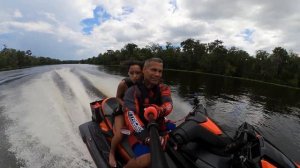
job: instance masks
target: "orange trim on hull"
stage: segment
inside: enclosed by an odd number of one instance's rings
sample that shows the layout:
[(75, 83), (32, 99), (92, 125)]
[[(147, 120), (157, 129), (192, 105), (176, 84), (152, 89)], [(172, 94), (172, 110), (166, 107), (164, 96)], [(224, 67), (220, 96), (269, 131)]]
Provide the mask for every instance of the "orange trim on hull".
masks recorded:
[(208, 130), (213, 133), (217, 135), (221, 135), (222, 133), (221, 129), (211, 120), (208, 118), (207, 117), (207, 121), (203, 123), (198, 124), (200, 125)]
[(102, 130), (106, 132), (108, 132), (110, 130), (107, 125), (103, 120), (102, 122), (100, 122), (99, 126), (101, 129)]
[(263, 159), (261, 161), (262, 168), (278, 168), (269, 162)]

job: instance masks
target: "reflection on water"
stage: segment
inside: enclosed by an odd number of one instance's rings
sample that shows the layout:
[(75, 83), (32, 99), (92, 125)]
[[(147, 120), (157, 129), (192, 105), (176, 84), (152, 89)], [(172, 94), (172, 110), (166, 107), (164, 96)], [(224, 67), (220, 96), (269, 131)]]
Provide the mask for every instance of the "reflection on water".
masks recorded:
[[(264, 136), (277, 146), (289, 156), (295, 160), (300, 161), (300, 90), (283, 87), (264, 83), (223, 77), (197, 73), (170, 71), (165, 71), (163, 75), (164, 81), (167, 84), (171, 86), (173, 92), (175, 92), (184, 100), (188, 100), (196, 96), (200, 99), (201, 103), (205, 105), (211, 117), (222, 126), (225, 131), (230, 135), (233, 135), (236, 128), (245, 121), (253, 125), (262, 132)], [(100, 66), (99, 69), (111, 74), (114, 74), (126, 76), (126, 69), (121, 69), (117, 67), (104, 67)]]
[(178, 89), (180, 96), (184, 97), (188, 94), (195, 94), (204, 96), (206, 100), (207, 99), (213, 101), (217, 99), (222, 98), (226, 100), (239, 101), (241, 96), (245, 96), (248, 97), (250, 102), (254, 104), (259, 104), (263, 105), (266, 112), (293, 113), (295, 115), (299, 115), (299, 113), (294, 113), (292, 112), (296, 112), (290, 108), (295, 107), (300, 108), (300, 90), (297, 90), (273, 85), (244, 80), (228, 78), (220, 77), (209, 75), (205, 75), (197, 73), (180, 72), (170, 71), (165, 72), (165, 82), (171, 85), (176, 85)]
[[(197, 73), (184, 72), (170, 71), (164, 71), (164, 83), (169, 85), (176, 89), (178, 94), (182, 97), (187, 97), (193, 95), (203, 96), (207, 101), (213, 101), (222, 98), (226, 100), (239, 101), (241, 96), (246, 96), (253, 105), (260, 104), (264, 106), (265, 112), (275, 112), (291, 114), (300, 116), (297, 109), (300, 108), (300, 90), (294, 89), (273, 85), (251, 81), (216, 76)], [(99, 69), (103, 70), (111, 74), (121, 75), (126, 76), (126, 69), (121, 69), (118, 67), (104, 67), (100, 66)]]

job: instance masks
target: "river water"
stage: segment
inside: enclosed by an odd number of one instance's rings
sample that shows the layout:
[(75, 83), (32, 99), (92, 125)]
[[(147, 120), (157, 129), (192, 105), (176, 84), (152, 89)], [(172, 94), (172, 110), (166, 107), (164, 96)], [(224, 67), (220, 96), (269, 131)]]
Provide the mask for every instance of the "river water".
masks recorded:
[[(90, 114), (89, 103), (104, 96), (110, 97), (115, 95), (117, 86), (120, 80), (126, 75), (125, 71), (115, 67), (107, 67), (88, 65), (55, 65), (0, 72), (0, 165), (4, 167), (46, 167), (96, 167), (85, 145), (81, 140), (78, 128), (79, 125), (90, 120)], [(165, 71), (164, 76), (164, 82), (171, 86), (174, 105), (174, 111), (169, 117), (174, 120), (183, 118), (192, 108), (189, 102), (195, 97), (199, 98), (200, 102), (207, 108), (209, 115), (232, 137), (236, 128), (245, 121), (255, 126), (268, 139), (287, 155), (296, 161), (300, 161), (300, 91), (298, 90), (260, 83), (193, 73)]]

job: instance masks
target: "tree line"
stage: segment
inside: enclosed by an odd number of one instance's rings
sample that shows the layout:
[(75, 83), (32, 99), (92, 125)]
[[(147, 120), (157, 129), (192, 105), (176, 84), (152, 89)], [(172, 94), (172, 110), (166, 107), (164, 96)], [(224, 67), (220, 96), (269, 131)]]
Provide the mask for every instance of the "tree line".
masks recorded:
[(126, 44), (121, 50), (109, 50), (104, 53), (100, 53), (97, 57), (93, 57), (80, 62), (85, 63), (101, 65), (121, 65), (130, 60), (138, 60), (143, 61), (151, 57), (160, 57), (164, 62), (165, 68), (170, 69), (188, 70), (237, 77), (252, 79), (268, 82), (296, 87), (300, 87), (300, 59), (298, 55), (281, 47), (275, 47), (270, 54), (267, 51), (261, 50), (256, 51), (255, 55), (251, 56), (245, 51), (235, 47), (227, 48), (224, 46), (222, 41), (218, 40), (208, 43), (202, 43), (198, 40), (192, 39), (188, 39), (181, 42), (179, 46), (175, 46), (168, 42), (163, 46), (154, 43), (143, 48), (139, 48), (137, 44), (131, 43)]
[(62, 61), (58, 59), (55, 59), (47, 57), (39, 57), (33, 56), (31, 50), (24, 51), (18, 50), (11, 48), (7, 48), (5, 44), (3, 48), (0, 52), (0, 70), (6, 70), (20, 68), (35, 66), (44, 65), (49, 65), (67, 63), (77, 63), (80, 61)]

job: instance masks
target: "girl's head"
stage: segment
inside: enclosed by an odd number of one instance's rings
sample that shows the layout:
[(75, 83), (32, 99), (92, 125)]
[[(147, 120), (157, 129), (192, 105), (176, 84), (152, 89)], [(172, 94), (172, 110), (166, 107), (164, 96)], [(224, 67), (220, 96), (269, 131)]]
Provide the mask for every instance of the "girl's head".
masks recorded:
[(132, 61), (134, 62), (129, 63), (128, 70), (128, 74), (130, 79), (134, 82), (138, 81), (141, 78), (142, 74), (142, 70), (143, 68), (141, 63), (136, 61)]

